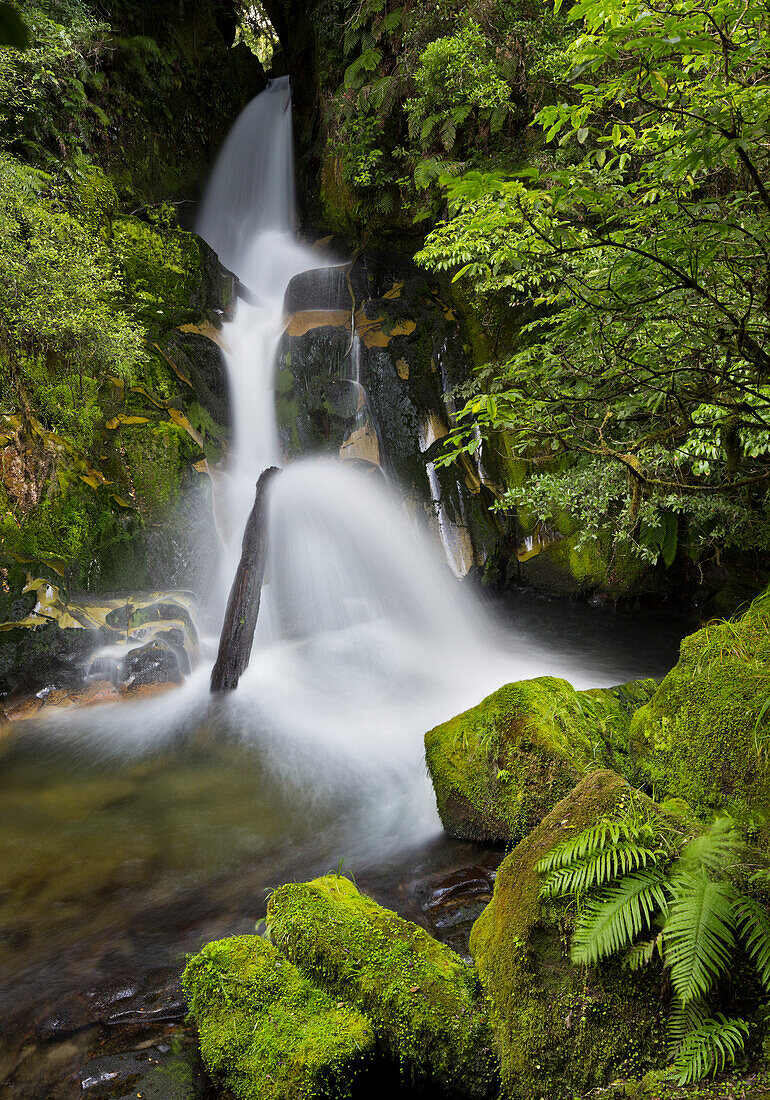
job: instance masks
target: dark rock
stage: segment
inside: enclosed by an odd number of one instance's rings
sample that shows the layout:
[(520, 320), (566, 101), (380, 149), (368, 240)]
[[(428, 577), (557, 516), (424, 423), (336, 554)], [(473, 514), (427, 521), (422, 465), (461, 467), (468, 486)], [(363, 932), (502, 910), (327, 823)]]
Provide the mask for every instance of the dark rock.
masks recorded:
[(179, 657), (176, 651), (164, 642), (154, 641), (129, 653), (125, 659), (123, 667), (123, 682), (129, 686), (143, 686), (149, 684), (181, 683), (182, 679)]
[(80, 1086), (83, 1096), (91, 1100), (133, 1100), (139, 1095), (144, 1100), (194, 1100), (203, 1095), (206, 1086), (202, 1068), (194, 1051), (185, 1051), (176, 1054), (166, 1046), (165, 1052), (160, 1050), (162, 1043), (147, 1049), (93, 1058), (80, 1073)]

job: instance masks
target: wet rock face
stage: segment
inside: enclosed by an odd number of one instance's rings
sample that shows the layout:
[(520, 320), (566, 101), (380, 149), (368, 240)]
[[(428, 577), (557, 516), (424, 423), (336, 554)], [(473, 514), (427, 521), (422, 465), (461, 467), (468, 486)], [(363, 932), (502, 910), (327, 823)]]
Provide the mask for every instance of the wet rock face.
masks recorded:
[(150, 684), (182, 683), (182, 674), (179, 665), (179, 652), (166, 643), (159, 641), (154, 641), (129, 653), (123, 663), (123, 675), (126, 685), (139, 687)]
[(292, 456), (320, 450), (382, 470), (400, 486), (408, 508), (420, 511), (446, 549), (448, 537), (455, 545), (450, 564), (462, 576), (491, 551), (498, 533), (486, 512), (490, 499), (475, 466), (433, 468), (439, 441), (447, 432), (454, 412), (450, 389), (467, 378), (469, 367), (457, 319), (436, 289), (409, 267), (400, 272), (382, 261), (364, 256), (350, 266), (307, 272), (291, 280), (285, 297), (287, 325), (280, 349), (276, 383), (279, 426), (283, 448)]
[(496, 873), (492, 868), (477, 866), (455, 871), (433, 884), (423, 903), (422, 908), (437, 939), (449, 946), (468, 962), (472, 961), (468, 946), (472, 926), (491, 899)]

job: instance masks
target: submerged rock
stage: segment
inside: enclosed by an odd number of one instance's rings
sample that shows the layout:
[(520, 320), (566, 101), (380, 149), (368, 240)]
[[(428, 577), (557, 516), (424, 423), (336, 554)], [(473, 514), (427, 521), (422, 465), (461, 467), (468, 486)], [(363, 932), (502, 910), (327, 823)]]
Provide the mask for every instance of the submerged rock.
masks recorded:
[(405, 1076), (416, 1082), (440, 1085), (446, 1096), (484, 1097), (493, 1094), (496, 1075), (486, 1011), (475, 970), (420, 928), (362, 895), (347, 878), (329, 874), (308, 883), (285, 884), (273, 893), (268, 906), (268, 922), (273, 940), (301, 970), (318, 982), (333, 996), (351, 1002), (372, 1020), (378, 1037), (389, 1054), (401, 1065)]
[(770, 640), (770, 600), (765, 599), (736, 621), (711, 622), (682, 641), (679, 660), (648, 703), (635, 714), (630, 731), (630, 747), (638, 779), (652, 787), (661, 798), (682, 797), (695, 811), (705, 812), (724, 807), (747, 813), (766, 812), (770, 807)]
[(492, 1006), (505, 1096), (514, 1100), (560, 1100), (650, 1068), (659, 1042), (661, 996), (649, 971), (630, 973), (616, 959), (588, 969), (571, 964), (568, 943), (572, 917), (567, 902), (541, 899), (537, 862), (557, 844), (593, 825), (598, 819), (625, 811), (635, 799), (653, 805), (611, 770), (591, 772), (515, 849), (499, 867), (492, 901), (479, 918), (471, 933), (471, 950)]
[(654, 680), (635, 681), (613, 688), (578, 691), (564, 679), (543, 677), (507, 684), (472, 708), (425, 734), (426, 760), (434, 786), (441, 821), (449, 834), (464, 839), (491, 842), (517, 842), (541, 821), (551, 808), (577, 784), (586, 767), (594, 760), (619, 766), (626, 756), (628, 728), (632, 712), (650, 699), (657, 685)]
[(188, 962), (182, 982), (199, 1029), (201, 1054), (209, 1071), (224, 1082), (239, 1100), (307, 1100), (351, 1097), (357, 1077), (373, 1058), (375, 1041), (372, 1025), (357, 1009), (336, 1002), (307, 979), (269, 943), (257, 936), (238, 936), (210, 943)]

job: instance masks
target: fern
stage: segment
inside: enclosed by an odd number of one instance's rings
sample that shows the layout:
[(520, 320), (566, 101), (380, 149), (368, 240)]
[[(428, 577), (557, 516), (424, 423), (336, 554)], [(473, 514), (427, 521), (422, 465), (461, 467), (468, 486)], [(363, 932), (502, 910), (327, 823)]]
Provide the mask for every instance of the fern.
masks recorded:
[(650, 923), (651, 916), (656, 908), (666, 911), (665, 877), (659, 869), (647, 869), (626, 876), (616, 885), (606, 888), (594, 898), (588, 900), (578, 919), (572, 938), (571, 958), (574, 963), (591, 965), (608, 956), (624, 950)]
[(667, 1029), (667, 1051), (669, 1061), (673, 1061), (688, 1036), (701, 1027), (711, 1014), (707, 1003), (702, 999), (697, 999), (684, 1005), (678, 998), (674, 997), (670, 1007)]
[(374, 205), (376, 210), (380, 213), (387, 214), (392, 213), (395, 207), (395, 199), (393, 193), (389, 191), (383, 191), (378, 197)]
[(641, 824), (627, 820), (614, 820), (602, 819), (593, 826), (559, 844), (542, 858), (536, 865), (537, 871), (543, 876), (558, 868), (568, 867), (576, 861), (594, 857), (600, 852), (623, 841), (632, 841), (641, 845), (646, 840), (651, 844), (660, 843), (660, 835), (647, 821)]
[(707, 870), (721, 873), (732, 863), (744, 848), (743, 837), (734, 820), (726, 814), (717, 818), (707, 830), (686, 843), (682, 850), (680, 858), (683, 864), (699, 865)]
[(766, 908), (755, 899), (744, 895), (738, 895), (735, 907), (736, 924), (747, 951), (758, 973), (765, 990), (770, 992), (770, 917)]
[(671, 971), (671, 979), (676, 994), (684, 1004), (703, 996), (711, 989), (716, 979), (728, 970), (735, 947), (732, 907), (736, 897), (735, 891), (729, 883), (711, 881), (703, 871), (696, 874), (680, 872), (669, 886), (673, 899), (664, 930), (665, 960)]
[(745, 1021), (738, 1019), (728, 1019), (720, 1013), (714, 1017), (704, 1020), (699, 1027), (685, 1037), (673, 1062), (673, 1070), (676, 1075), (676, 1082), (679, 1086), (688, 1084), (720, 1071), (728, 1064), (732, 1065), (743, 1051), (748, 1033), (748, 1026)]
[(615, 845), (602, 848), (598, 853), (551, 871), (547, 876), (541, 888), (541, 896), (559, 897), (569, 894), (578, 894), (603, 885), (620, 875), (625, 875), (658, 862), (659, 856), (655, 851), (631, 840), (626, 840)]
[(455, 144), (456, 138), (456, 127), (451, 115), (448, 115), (441, 126), (441, 140), (444, 147), (447, 152), (451, 152)]
[(630, 947), (625, 956), (623, 961), (625, 966), (632, 971), (636, 971), (649, 964), (655, 954), (656, 948), (662, 956), (662, 933), (658, 933), (653, 939)]

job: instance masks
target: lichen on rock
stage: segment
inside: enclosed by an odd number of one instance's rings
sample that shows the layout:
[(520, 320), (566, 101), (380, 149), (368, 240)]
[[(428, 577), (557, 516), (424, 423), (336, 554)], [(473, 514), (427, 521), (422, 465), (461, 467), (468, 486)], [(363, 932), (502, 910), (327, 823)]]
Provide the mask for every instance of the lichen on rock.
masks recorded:
[(622, 768), (625, 760), (628, 724), (633, 711), (651, 698), (657, 684), (652, 680), (635, 681), (613, 688), (578, 691), (563, 678), (541, 677), (507, 684), (475, 706), (425, 734), (426, 758), (435, 789), (439, 813), (446, 830), (459, 838), (490, 842), (519, 842), (579, 781), (586, 767), (595, 760)]
[(337, 1003), (305, 977), (271, 945), (258, 936), (243, 935), (209, 943), (187, 963), (182, 983), (199, 1030), (202, 1059), (211, 1074), (224, 1082), (239, 1100), (341, 1100), (352, 1095), (357, 1078), (374, 1059), (374, 1031), (368, 1020), (353, 1007)]
[(268, 906), (268, 924), (273, 942), (305, 973), (334, 997), (346, 1000), (371, 1018), (382, 1048), (402, 1067), (403, 1077), (416, 1083), (439, 1085), (446, 1096), (483, 1097), (494, 1094), (496, 1072), (486, 1011), (474, 968), (423, 930), (361, 894), (347, 878), (331, 874), (306, 883), (288, 883), (274, 892)]
[(654, 806), (613, 771), (602, 770), (589, 773), (504, 860), (498, 871), (493, 898), (472, 929), (471, 950), (490, 1001), (501, 1063), (503, 1094), (511, 1100), (562, 1100), (622, 1077), (636, 1075), (651, 1067), (660, 1051), (660, 994), (653, 971), (629, 973), (615, 959), (589, 969), (571, 964), (568, 947), (572, 916), (568, 903), (540, 898), (541, 881), (536, 868), (538, 861), (560, 842), (583, 831), (603, 817), (621, 815), (637, 800), (651, 810)]

